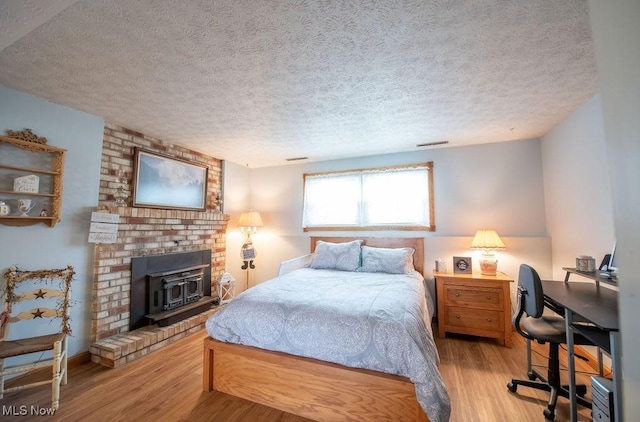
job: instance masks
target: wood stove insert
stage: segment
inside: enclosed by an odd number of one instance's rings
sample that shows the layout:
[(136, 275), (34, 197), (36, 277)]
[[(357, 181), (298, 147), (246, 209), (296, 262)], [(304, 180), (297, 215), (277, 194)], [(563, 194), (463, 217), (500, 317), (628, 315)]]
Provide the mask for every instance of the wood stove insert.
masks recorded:
[(130, 309), (130, 331), (151, 324), (156, 324), (161, 327), (172, 324), (210, 309), (212, 305), (217, 303), (218, 299), (212, 297), (211, 278), (211, 250), (182, 253), (166, 254), (132, 258), (131, 300)]

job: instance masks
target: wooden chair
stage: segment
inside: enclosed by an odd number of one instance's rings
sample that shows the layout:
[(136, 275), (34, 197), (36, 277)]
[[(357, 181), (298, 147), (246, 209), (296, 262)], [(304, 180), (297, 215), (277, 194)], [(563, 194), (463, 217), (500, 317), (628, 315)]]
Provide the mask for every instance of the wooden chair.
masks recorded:
[[(71, 332), (69, 324), (69, 292), (71, 281), (75, 272), (71, 265), (63, 269), (28, 271), (22, 271), (13, 266), (4, 273), (6, 284), (4, 289), (5, 309), (0, 316), (0, 400), (6, 393), (47, 384), (52, 384), (52, 409), (58, 409), (59, 403), (60, 385), (67, 384), (67, 337)], [(31, 377), (19, 378), (15, 376), (43, 368), (51, 368), (51, 379), (43, 381), (28, 381)], [(23, 323), (22, 331), (41, 335), (25, 338), (9, 339), (9, 324)], [(60, 319), (60, 325), (54, 324), (55, 332), (51, 334), (43, 334), (52, 331), (44, 322), (44, 318)], [(5, 388), (5, 379), (9, 376), (15, 377), (11, 380), (12, 388)], [(12, 357), (12, 365), (5, 365), (5, 361)], [(23, 354), (36, 356), (23, 358)]]

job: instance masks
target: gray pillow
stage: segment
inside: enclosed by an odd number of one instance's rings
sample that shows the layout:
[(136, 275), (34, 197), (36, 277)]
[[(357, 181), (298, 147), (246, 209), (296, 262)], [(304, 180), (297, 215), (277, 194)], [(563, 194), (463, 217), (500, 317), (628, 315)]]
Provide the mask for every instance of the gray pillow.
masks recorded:
[(364, 246), (362, 248), (362, 266), (360, 271), (365, 272), (371, 272), (395, 274), (404, 274), (409, 273), (415, 270), (413, 264), (413, 257), (414, 249), (409, 247), (401, 248), (379, 248)]
[(346, 271), (356, 271), (360, 265), (360, 252), (362, 240), (354, 240), (354, 241), (343, 243), (335, 243), (320, 241), (317, 242), (314, 254), (309, 268), (322, 269), (332, 269)]

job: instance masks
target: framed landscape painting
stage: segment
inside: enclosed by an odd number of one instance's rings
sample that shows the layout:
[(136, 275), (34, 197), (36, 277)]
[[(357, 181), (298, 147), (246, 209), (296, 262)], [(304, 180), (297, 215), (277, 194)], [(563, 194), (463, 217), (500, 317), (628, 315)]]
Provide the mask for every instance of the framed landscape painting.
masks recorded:
[(150, 152), (140, 148), (135, 148), (133, 188), (133, 207), (198, 210), (204, 211), (206, 207), (206, 199), (208, 167), (197, 165), (184, 161)]

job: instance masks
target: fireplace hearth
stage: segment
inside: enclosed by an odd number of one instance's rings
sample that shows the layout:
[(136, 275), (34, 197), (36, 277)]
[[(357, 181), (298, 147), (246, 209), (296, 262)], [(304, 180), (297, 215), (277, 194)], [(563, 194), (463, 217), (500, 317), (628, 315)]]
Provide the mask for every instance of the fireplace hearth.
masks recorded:
[(218, 300), (212, 296), (211, 279), (211, 250), (158, 255), (132, 258), (131, 298), (130, 307), (130, 331), (153, 323), (163, 327), (206, 311)]

